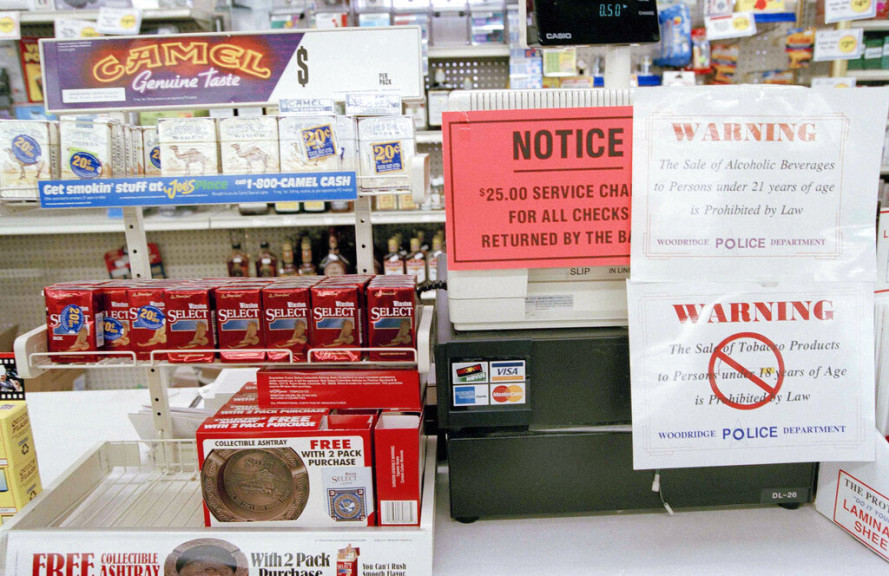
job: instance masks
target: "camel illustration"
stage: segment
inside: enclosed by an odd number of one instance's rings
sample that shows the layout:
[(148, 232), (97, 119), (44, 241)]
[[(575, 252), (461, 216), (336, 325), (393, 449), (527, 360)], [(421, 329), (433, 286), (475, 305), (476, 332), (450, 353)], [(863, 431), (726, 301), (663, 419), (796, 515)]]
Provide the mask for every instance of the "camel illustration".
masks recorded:
[(307, 327), (305, 322), (300, 321), (296, 321), (294, 330), (290, 338), (285, 342), (279, 345), (279, 347), (287, 347), (299, 344), (306, 344), (307, 340), (305, 335)]
[(340, 333), (336, 339), (331, 344), (324, 344), (325, 347), (331, 347), (347, 345), (354, 343), (355, 339), (353, 335), (354, 324), (350, 319), (344, 319)]
[(162, 327), (154, 331), (152, 338), (148, 341), (144, 343), (137, 344), (142, 347), (146, 347), (151, 346), (162, 344), (166, 344), (167, 340), (166, 336), (165, 327)]
[(89, 338), (89, 328), (85, 325), (80, 328), (77, 334), (76, 340), (68, 350), (73, 352), (74, 351), (82, 351), (90, 349)]
[(204, 174), (208, 173), (207, 165), (209, 159), (201, 152), (194, 148), (191, 148), (181, 154), (177, 145), (170, 145), (169, 149), (173, 152), (174, 156), (184, 164), (187, 176), (192, 174), (191, 169), (194, 164), (200, 164), (200, 170), (197, 174)]
[(259, 343), (258, 332), (258, 323), (255, 321), (249, 321), (243, 340), (232, 347), (236, 348), (240, 348), (248, 346), (254, 346)]
[(129, 332), (127, 325), (122, 323), (121, 326), (121, 335), (116, 339), (111, 341), (112, 347), (122, 347), (130, 345)]
[(237, 156), (246, 162), (247, 172), (253, 172), (253, 167), (255, 163), (261, 163), (263, 169), (258, 172), (263, 173), (269, 172), (269, 164), (271, 159), (269, 155), (257, 146), (253, 146), (243, 151), (238, 142), (231, 145)]
[(198, 322), (196, 325), (194, 337), (192, 339), (184, 348), (194, 348), (209, 345), (209, 340), (206, 335), (208, 330), (206, 322)]
[(18, 166), (19, 174), (19, 181), (26, 181), (27, 179), (26, 167), (34, 166), (36, 167), (35, 178), (38, 177), (43, 168), (44, 162), (42, 157), (38, 157), (38, 161), (34, 163), (28, 164), (24, 162), (16, 156), (11, 148), (6, 148), (6, 152), (12, 161), (13, 166)]
[(380, 345), (384, 347), (392, 347), (402, 345), (410, 345), (412, 341), (411, 334), (411, 319), (402, 319), (399, 325), (398, 334), (387, 344)]

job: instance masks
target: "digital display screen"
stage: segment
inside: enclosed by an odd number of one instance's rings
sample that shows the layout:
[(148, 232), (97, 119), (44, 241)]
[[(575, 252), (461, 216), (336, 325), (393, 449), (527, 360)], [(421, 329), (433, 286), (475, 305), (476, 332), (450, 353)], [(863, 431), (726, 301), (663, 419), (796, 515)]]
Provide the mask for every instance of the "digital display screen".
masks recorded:
[(586, 0), (531, 0), (533, 13), (529, 13), (528, 38), (529, 44), (538, 44), (543, 46), (578, 45), (632, 44), (658, 42), (660, 38), (656, 4), (656, 0), (628, 0), (599, 2)]

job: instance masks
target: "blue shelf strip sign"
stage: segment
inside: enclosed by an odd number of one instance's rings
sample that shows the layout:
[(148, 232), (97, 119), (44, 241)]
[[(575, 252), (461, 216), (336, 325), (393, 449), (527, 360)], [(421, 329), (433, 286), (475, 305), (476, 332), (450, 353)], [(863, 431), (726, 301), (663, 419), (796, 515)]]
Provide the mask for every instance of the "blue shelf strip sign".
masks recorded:
[(231, 175), (163, 177), (145, 177), (114, 179), (95, 179), (46, 181), (39, 183), (40, 205), (44, 208), (72, 208), (220, 204), (260, 202), (353, 200), (357, 199), (357, 179), (355, 171), (277, 174)]

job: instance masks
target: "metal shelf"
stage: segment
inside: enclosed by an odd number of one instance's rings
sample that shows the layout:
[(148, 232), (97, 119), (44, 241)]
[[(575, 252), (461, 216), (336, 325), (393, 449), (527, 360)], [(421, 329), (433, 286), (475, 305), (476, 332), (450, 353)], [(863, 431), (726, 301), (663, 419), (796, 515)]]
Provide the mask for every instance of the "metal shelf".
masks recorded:
[(889, 30), (889, 20), (860, 20), (856, 21), (851, 21), (851, 28), (860, 28), (866, 31), (876, 31)]
[(889, 82), (889, 70), (884, 70), (847, 70), (846, 76), (855, 78), (860, 81), (885, 81)]
[(128, 549), (138, 537), (138, 550), (157, 551), (161, 562), (176, 545), (195, 539), (219, 538), (247, 550), (260, 538), (269, 550), (316, 549), (327, 550), (359, 541), (363, 558), (397, 551), (398, 556), (415, 560), (411, 574), (431, 575), (435, 505), (436, 438), (426, 438), (420, 526), (370, 527), (332, 529), (256, 526), (251, 523), (234, 523), (224, 528), (204, 529), (195, 441), (104, 442), (79, 460), (12, 519), (6, 522), (0, 536), (0, 557), (13, 561), (36, 541), (50, 549), (60, 548), (80, 538), (86, 538), (88, 548), (102, 553)]
[(245, 216), (238, 213), (237, 207), (220, 211), (209, 217), (209, 229), (265, 228), (327, 226), (339, 226), (355, 224), (355, 217), (353, 213), (317, 213), (273, 214), (250, 216)]
[[(215, 361), (211, 363), (173, 363), (161, 357), (168, 352), (179, 353), (187, 352), (191, 353), (216, 352), (208, 350), (177, 350), (153, 351), (151, 360), (137, 360), (133, 352), (124, 352), (92, 351), (84, 353), (49, 353), (47, 347), (47, 329), (45, 324), (16, 338), (14, 348), (19, 374), (24, 378), (32, 378), (38, 376), (47, 370), (66, 369), (102, 369), (176, 367), (187, 365), (201, 367), (215, 367), (264, 366), (325, 368), (350, 367), (375, 368), (379, 367), (394, 368), (415, 368), (422, 374), (428, 374), (431, 369), (432, 358), (431, 349), (432, 326), (434, 313), (432, 306), (422, 306), (417, 334), (416, 362), (372, 362), (367, 360), (358, 362), (331, 362), (312, 359), (313, 353), (309, 352), (310, 361), (297, 364), (282, 362), (246, 362), (240, 363)], [(84, 363), (59, 363), (52, 360), (74, 355), (88, 355), (102, 358), (98, 362)], [(333, 352), (358, 351), (364, 350), (339, 348)], [(399, 351), (399, 349), (387, 347), (386, 351)], [(280, 353), (282, 350), (266, 350)]]
[[(52, 24), (57, 19), (78, 19), (93, 20), (98, 19), (99, 10), (64, 10), (62, 11), (25, 11), (20, 13), (20, 22), (25, 25), (38, 24)], [(166, 9), (146, 10), (142, 11), (142, 21), (192, 20), (196, 18), (196, 14), (190, 9), (183, 8), (179, 9)]]
[(430, 46), (428, 50), (428, 58), (433, 59), (479, 58), (508, 58), (510, 53), (509, 45), (496, 45), (462, 46), (444, 46), (442, 47)]

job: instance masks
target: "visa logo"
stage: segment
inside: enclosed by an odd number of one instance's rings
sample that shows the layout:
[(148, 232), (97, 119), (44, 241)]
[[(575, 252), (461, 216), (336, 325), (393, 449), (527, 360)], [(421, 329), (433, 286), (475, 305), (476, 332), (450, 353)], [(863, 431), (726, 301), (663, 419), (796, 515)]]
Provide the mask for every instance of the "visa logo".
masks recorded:
[(519, 373), (518, 368), (496, 368), (495, 371), (496, 375), (518, 375)]

